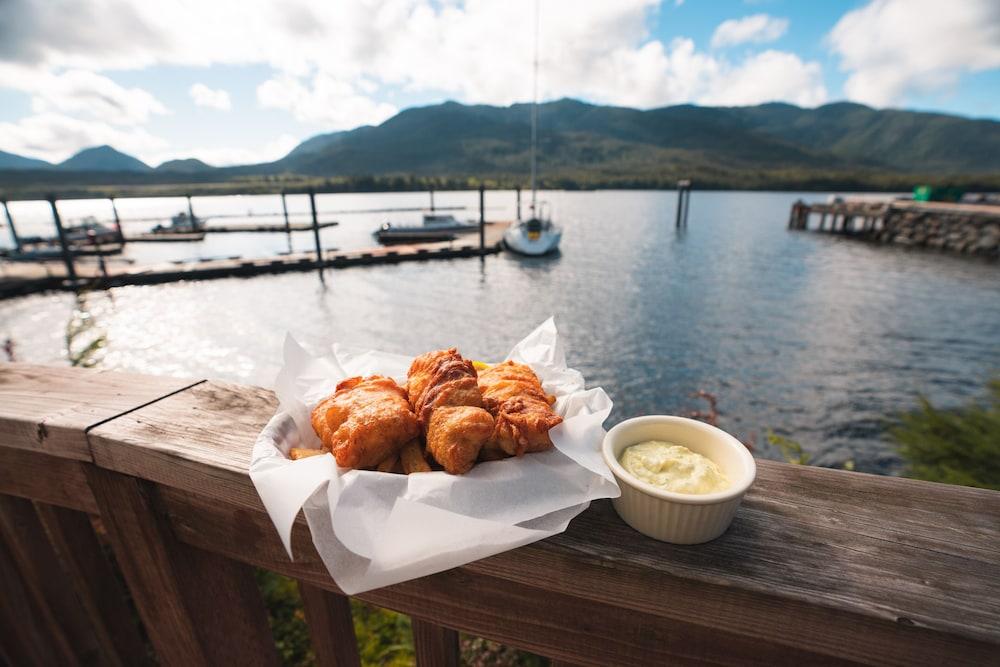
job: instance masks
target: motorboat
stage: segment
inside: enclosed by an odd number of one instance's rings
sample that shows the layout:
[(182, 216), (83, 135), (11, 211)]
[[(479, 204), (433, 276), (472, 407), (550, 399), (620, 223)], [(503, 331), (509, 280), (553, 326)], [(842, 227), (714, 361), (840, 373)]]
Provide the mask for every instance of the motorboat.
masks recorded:
[(423, 214), (422, 225), (397, 226), (388, 221), (372, 234), (379, 243), (386, 245), (454, 240), (458, 235), (478, 231), (479, 223), (471, 221), (460, 221), (450, 214), (437, 213), (433, 211)]

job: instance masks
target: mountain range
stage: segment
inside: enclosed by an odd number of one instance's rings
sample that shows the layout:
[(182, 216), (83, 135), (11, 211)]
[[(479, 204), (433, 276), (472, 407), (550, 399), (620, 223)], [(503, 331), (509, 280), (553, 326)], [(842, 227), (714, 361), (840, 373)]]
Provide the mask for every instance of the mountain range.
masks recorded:
[[(853, 173), (859, 178), (893, 176), (902, 180), (933, 176), (995, 179), (1000, 170), (1000, 121), (900, 110), (877, 110), (858, 104), (840, 102), (810, 109), (779, 103), (745, 107), (703, 107), (683, 105), (647, 110), (593, 105), (568, 98), (539, 105), (539, 166), (544, 182), (551, 186), (604, 186), (667, 183), (675, 177), (694, 177), (701, 183), (720, 187), (763, 186), (772, 183), (808, 183)], [(528, 174), (530, 105), (520, 104), (504, 107), (450, 103), (407, 109), (381, 124), (310, 137), (277, 162), (218, 168), (194, 159), (169, 161), (154, 168), (107, 145), (87, 149), (56, 165), (0, 151), (0, 185), (13, 171), (74, 172), (78, 180), (96, 172), (128, 173), (133, 182), (143, 174), (156, 181), (166, 179), (226, 180), (253, 175), (295, 174), (322, 177), (393, 176), (520, 180)]]

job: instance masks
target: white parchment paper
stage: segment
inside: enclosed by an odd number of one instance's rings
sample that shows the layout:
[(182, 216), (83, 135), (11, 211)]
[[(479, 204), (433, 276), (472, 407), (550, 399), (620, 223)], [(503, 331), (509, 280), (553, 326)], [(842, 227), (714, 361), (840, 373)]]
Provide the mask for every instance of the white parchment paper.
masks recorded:
[(320, 443), (310, 424), (310, 410), (346, 377), (375, 374), (389, 375), (403, 384), (412, 358), (334, 345), (332, 357), (313, 357), (288, 336), (284, 348), (284, 364), (275, 384), (280, 406), (255, 443), (250, 471), (251, 478), (291, 558), (291, 528), (300, 508), (304, 511), (316, 548), (333, 578), (345, 593), (352, 594), (435, 573), (557, 534), (594, 499), (619, 496), (619, 490), (599, 451), (605, 431), (602, 426), (613, 405), (602, 388), (586, 390), (582, 374), (566, 366), (565, 354), (551, 317), (514, 347), (507, 358), (530, 365), (542, 381), (545, 391), (558, 397), (554, 408), (565, 420), (550, 431), (554, 450), (478, 465), (461, 477), (439, 472), (403, 475), (338, 468), (333, 456), (317, 456), (291, 462), (286, 455), (291, 447), (319, 447)]

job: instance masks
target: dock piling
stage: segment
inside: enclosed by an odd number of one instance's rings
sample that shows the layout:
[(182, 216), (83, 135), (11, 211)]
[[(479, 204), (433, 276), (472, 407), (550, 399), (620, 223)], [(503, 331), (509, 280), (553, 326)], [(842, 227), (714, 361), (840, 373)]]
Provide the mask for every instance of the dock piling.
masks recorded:
[(516, 192), (516, 220), (519, 221), (521, 220), (521, 187), (518, 185), (515, 190)]
[(315, 198), (315, 190), (311, 187), (308, 192), (310, 203), (312, 219), (312, 227), (314, 235), (316, 254), (316, 265), (320, 273), (321, 280), (325, 281), (323, 274), (323, 259), (318, 219)]
[(126, 241), (122, 231), (121, 222), (114, 197), (110, 197), (110, 201), (112, 208), (114, 222), (118, 238), (119, 243), (124, 244)]
[(688, 214), (691, 185), (691, 180), (684, 179), (677, 182), (677, 187), (678, 195), (676, 217), (676, 228), (686, 227)]
[(194, 214), (192, 202), (192, 197), (189, 193), (186, 197), (188, 206), (188, 210), (191, 223), (193, 230), (197, 231), (200, 227)]
[(433, 186), (429, 188), (430, 204), (430, 213), (433, 215), (435, 211), (434, 192)]
[(285, 230), (286, 234), (291, 234), (291, 230), (290, 225), (286, 199), (286, 192), (283, 190), (281, 193), (281, 199), (284, 218), (285, 226)]
[(77, 275), (75, 269), (72, 252), (69, 246), (57, 207), (55, 195), (49, 195), (48, 199), (52, 212), (54, 221), (56, 228), (67, 273), (67, 278), (75, 284), (77, 281)]
[(479, 208), (480, 212), (479, 223), (479, 237), (480, 243), (479, 252), (481, 257), (485, 256), (485, 213), (484, 198), (485, 186), (480, 184), (479, 189)]
[(3, 198), (0, 202), (3, 206), (11, 237), (13, 243), (17, 252), (21, 252), (21, 243), (14, 224), (7, 200)]

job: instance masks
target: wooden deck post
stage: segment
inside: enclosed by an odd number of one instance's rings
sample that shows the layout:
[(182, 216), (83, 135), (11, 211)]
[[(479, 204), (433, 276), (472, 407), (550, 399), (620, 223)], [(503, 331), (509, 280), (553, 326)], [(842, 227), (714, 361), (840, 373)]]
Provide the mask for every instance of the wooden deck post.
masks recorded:
[(124, 245), (126, 241), (121, 226), (121, 222), (114, 197), (110, 197), (110, 201), (112, 208), (114, 222), (118, 237), (119, 243)]
[(160, 662), (166, 665), (278, 665), (278, 659), (265, 610), (250, 567), (229, 559), (178, 542), (156, 503), (153, 485), (133, 477), (88, 465), (86, 472), (116, 557)]
[(48, 199), (52, 211), (53, 217), (57, 232), (67, 273), (68, 280), (75, 284), (77, 280), (77, 275), (75, 269), (72, 252), (70, 248), (64, 231), (54, 195), (49, 195)]
[(319, 667), (357, 667), (360, 663), (349, 598), (321, 589), (299, 580), (298, 586), (303, 605), (311, 641)]
[(0, 202), (3, 206), (12, 241), (17, 252), (21, 252), (21, 242), (16, 230), (14, 222), (8, 206), (8, 200), (2, 199)]
[(93, 627), (104, 664), (127, 667), (150, 664), (134, 613), (128, 606), (126, 593), (119, 584), (116, 574), (95, 534), (89, 518), (82, 512), (36, 502), (35, 511), (66, 569), (75, 591)]
[(485, 255), (485, 213), (484, 200), (485, 186), (481, 184), (479, 188), (479, 248), (481, 257)]
[(417, 667), (458, 667), (459, 661), (459, 655), (458, 632), (414, 617), (412, 621), (415, 654)]

